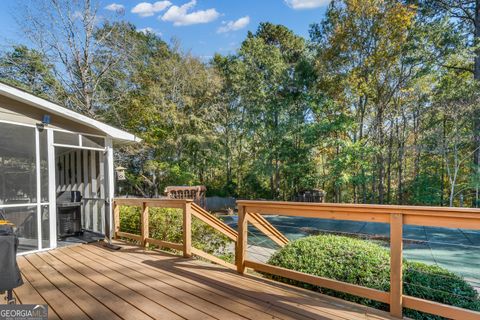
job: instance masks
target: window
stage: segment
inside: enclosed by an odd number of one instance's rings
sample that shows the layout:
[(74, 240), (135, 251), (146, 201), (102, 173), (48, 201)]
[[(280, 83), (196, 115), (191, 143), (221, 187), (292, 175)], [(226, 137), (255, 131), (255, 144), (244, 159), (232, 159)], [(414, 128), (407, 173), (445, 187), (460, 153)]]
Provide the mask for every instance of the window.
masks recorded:
[(98, 137), (82, 135), (82, 146), (86, 147), (99, 148), (103, 148), (105, 145), (105, 139), (102, 137)]
[(79, 146), (79, 135), (66, 132), (59, 131), (55, 131), (54, 134), (54, 143), (57, 144), (71, 145), (75, 146)]

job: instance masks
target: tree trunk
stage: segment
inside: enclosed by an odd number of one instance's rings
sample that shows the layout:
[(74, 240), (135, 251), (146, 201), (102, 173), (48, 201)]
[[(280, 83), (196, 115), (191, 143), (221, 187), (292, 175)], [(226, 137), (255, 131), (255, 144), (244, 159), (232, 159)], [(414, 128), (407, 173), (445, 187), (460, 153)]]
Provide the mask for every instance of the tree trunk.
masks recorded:
[[(474, 34), (474, 38), (477, 42), (478, 41), (480, 40), (480, 0), (476, 0), (475, 9), (475, 17), (474, 28), (475, 26)], [(474, 77), (476, 80), (480, 80), (480, 49), (477, 49), (476, 52), (474, 68)]]
[[(445, 153), (443, 151), (442, 155), (441, 180), (441, 197), (440, 202), (441, 202), (440, 206), (444, 206), (445, 183), (445, 165), (446, 161), (445, 157)], [(442, 123), (442, 146), (446, 146), (446, 118), (444, 115)]]
[(416, 179), (420, 171), (420, 158), (421, 152), (420, 147), (418, 143), (419, 129), (419, 119), (420, 115), (418, 110), (413, 111), (414, 137), (414, 150), (415, 154), (414, 161), (414, 176), (413, 174), (414, 179)]
[(358, 203), (357, 194), (357, 187), (354, 181), (353, 186), (353, 203), (357, 204)]
[(398, 204), (403, 204), (403, 159), (404, 155), (403, 142), (403, 137), (400, 137), (400, 132), (398, 123), (396, 123), (396, 131), (398, 139)]
[(275, 165), (275, 198), (277, 199), (280, 195), (280, 163), (278, 154), (276, 154)]
[(378, 175), (378, 203), (383, 205), (384, 201), (384, 162), (383, 151), (384, 143), (383, 120), (383, 106), (379, 106), (378, 111), (377, 118), (378, 146), (380, 150), (377, 155)]
[[(362, 143), (363, 139), (364, 132), (363, 131), (365, 112), (366, 107), (367, 103), (367, 97), (362, 98), (364, 99), (360, 99), (360, 116), (359, 137), (359, 142)], [(367, 193), (366, 178), (364, 166), (362, 164), (361, 172), (362, 182), (361, 186), (362, 190), (362, 203), (366, 204), (367, 202)], [(363, 159), (363, 154), (362, 157)]]
[(391, 166), (393, 154), (393, 127), (390, 131), (389, 142), (388, 150), (387, 167), (387, 203), (391, 203)]
[[(476, 112), (474, 112), (473, 123), (473, 147), (475, 151), (473, 155), (473, 159), (474, 169), (477, 175), (480, 175), (480, 115), (480, 107), (476, 106)], [(474, 25), (475, 29), (474, 33), (475, 45), (480, 41), (480, 0), (475, 0), (475, 18)], [(476, 53), (474, 67), (474, 79), (480, 82), (480, 49), (476, 49)], [(475, 203), (474, 206), (477, 207), (479, 203)], [(478, 184), (476, 188), (478, 194)], [(478, 202), (476, 198), (474, 202)]]

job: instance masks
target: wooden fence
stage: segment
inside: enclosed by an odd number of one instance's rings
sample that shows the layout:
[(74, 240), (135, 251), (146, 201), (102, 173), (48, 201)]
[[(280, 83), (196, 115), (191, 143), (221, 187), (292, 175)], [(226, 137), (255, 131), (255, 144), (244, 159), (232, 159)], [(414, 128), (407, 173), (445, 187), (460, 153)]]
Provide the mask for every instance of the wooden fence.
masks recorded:
[[(403, 206), (313, 203), (261, 201), (237, 201), (238, 209), (238, 233), (220, 220), (189, 200), (143, 199), (115, 199), (114, 209), (115, 236), (135, 240), (144, 245), (148, 243), (181, 251), (186, 258), (195, 255), (238, 271), (242, 275), (247, 268), (334, 290), (339, 291), (389, 304), (391, 316), (401, 318), (403, 307), (449, 318), (466, 320), (473, 319), (480, 319), (480, 313), (473, 311), (410, 296), (403, 294), (403, 281), (402, 277), (403, 261), (403, 225), (410, 225), (480, 230), (480, 209)], [(327, 219), (385, 223), (390, 225), (390, 291), (388, 292), (291, 270), (247, 259), (248, 224), (250, 224), (262, 232), (278, 245), (284, 246), (289, 240), (274, 227), (262, 216), (266, 214)], [(235, 242), (235, 250), (236, 266), (191, 246), (191, 219), (193, 215), (228, 237)], [(178, 208), (183, 210), (183, 244), (149, 238), (148, 219), (148, 211), (150, 207)], [(141, 218), (141, 235), (120, 232), (120, 207), (123, 205), (142, 207)]]

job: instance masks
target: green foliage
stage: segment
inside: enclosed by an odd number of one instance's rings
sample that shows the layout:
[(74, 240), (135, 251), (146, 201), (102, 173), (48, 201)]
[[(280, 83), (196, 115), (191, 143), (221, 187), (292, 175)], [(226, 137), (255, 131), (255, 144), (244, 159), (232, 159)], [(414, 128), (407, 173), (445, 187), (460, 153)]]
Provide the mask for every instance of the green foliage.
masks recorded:
[[(404, 290), (405, 294), (416, 297), (428, 300), (442, 303), (476, 311), (480, 311), (480, 299), (476, 290), (462, 278), (447, 270), (437, 266), (414, 262), (407, 262), (405, 266), (403, 277), (406, 284)], [(418, 311), (408, 309), (405, 313), (406, 316), (415, 319), (442, 319), (441, 317), (429, 315)]]
[[(373, 242), (347, 237), (332, 235), (321, 235), (303, 238), (290, 243), (276, 252), (267, 263), (277, 266), (314, 275), (333, 279), (384, 291), (389, 291), (390, 259), (388, 250)], [(480, 301), (477, 293), (473, 287), (460, 277), (451, 272), (437, 266), (431, 266), (421, 263), (404, 261), (404, 294), (473, 310), (480, 310)], [(268, 277), (305, 288), (377, 308), (388, 309), (386, 305), (375, 301), (328, 289), (322, 288), (276, 276), (268, 275)], [(407, 309), (404, 316), (416, 319), (440, 319), (442, 318)]]
[(141, 212), (141, 208), (133, 206), (122, 206), (120, 209), (120, 231), (125, 232), (136, 234), (140, 234)]
[[(301, 272), (356, 284), (380, 290), (389, 290), (389, 258), (388, 251), (370, 242), (350, 238), (331, 235), (325, 236), (315, 236), (303, 238), (290, 243), (275, 253), (268, 262), (270, 264)], [(381, 304), (370, 300), (338, 292), (328, 289), (320, 288), (307, 284), (299, 284), (298, 282), (278, 277), (272, 275), (275, 279), (339, 297), (352, 301), (377, 307), (382, 306)]]
[[(227, 121), (221, 123), (222, 139), (227, 143), (222, 146), (227, 151), (219, 156), (229, 162), (228, 156), (233, 155), (239, 160), (229, 163), (226, 185), (233, 183), (237, 186), (237, 195), (241, 197), (251, 197), (287, 199), (300, 189), (315, 186), (314, 180), (315, 170), (312, 160), (313, 154), (311, 150), (315, 142), (308, 138), (307, 132), (312, 124), (305, 121), (310, 108), (306, 100), (306, 90), (309, 85), (305, 80), (314, 78), (312, 68), (307, 54), (305, 40), (295, 34), (284, 26), (267, 23), (261, 23), (256, 33), (249, 33), (239, 50), (237, 55), (226, 58), (215, 56), (214, 66), (218, 73), (225, 79), (222, 92), (226, 94), (220, 105), (227, 113)], [(236, 173), (236, 178), (231, 174), (232, 166)]]
[(435, 205), (442, 202), (441, 195), (441, 189), (437, 182), (441, 179), (437, 175), (431, 174), (433, 175), (419, 174), (415, 179), (408, 184), (406, 192), (409, 196), (409, 202), (413, 205)]
[(56, 101), (62, 100), (62, 90), (58, 81), (55, 77), (51, 69), (51, 64), (43, 54), (35, 50), (22, 45), (12, 47), (12, 50), (5, 53), (0, 57), (0, 80), (46, 98)]
[[(127, 168), (128, 181), (120, 183), (121, 193), (150, 197), (161, 195), (167, 185), (206, 184), (208, 195), (290, 200), (299, 190), (317, 188), (326, 190), (327, 201), (336, 202), (442, 205), (474, 205), (480, 202), (478, 165), (472, 158), (478, 147), (480, 132), (478, 83), (480, 68), (474, 68), (479, 52), (473, 29), (474, 8), (469, 1), (398, 0), (338, 0), (330, 3), (322, 20), (312, 22), (309, 39), (305, 39), (283, 25), (262, 21), (255, 32), (249, 32), (236, 52), (226, 56), (218, 54), (208, 63), (181, 50), (178, 42), (167, 43), (157, 34), (139, 32), (134, 25), (125, 21), (103, 19), (101, 24), (81, 24), (78, 18), (73, 25), (33, 23), (26, 29), (51, 26), (49, 32), (35, 32), (41, 40), (61, 40), (71, 36), (78, 41), (68, 42), (63, 62), (49, 45), (32, 48), (16, 46), (0, 56), (0, 80), (60, 101), (72, 109), (85, 111), (92, 116), (140, 136), (145, 143), (120, 148), (115, 162)], [(72, 10), (82, 3), (72, 2), (67, 6), (50, 6), (53, 11), (70, 9), (73, 17), (79, 12), (95, 15), (95, 0), (84, 10)], [(86, 26), (92, 28), (84, 40)], [(77, 48), (67, 48), (73, 44), (84, 44)]]
[[(149, 208), (149, 227), (150, 237), (170, 242), (179, 243), (183, 243), (183, 217), (182, 210), (178, 209), (158, 208)], [(233, 258), (229, 246), (229, 239), (225, 236), (196, 218), (192, 216), (192, 246), (205, 252), (219, 256), (224, 259), (231, 262)], [(120, 214), (120, 231), (139, 234), (140, 230), (140, 208), (136, 207), (122, 206)]]

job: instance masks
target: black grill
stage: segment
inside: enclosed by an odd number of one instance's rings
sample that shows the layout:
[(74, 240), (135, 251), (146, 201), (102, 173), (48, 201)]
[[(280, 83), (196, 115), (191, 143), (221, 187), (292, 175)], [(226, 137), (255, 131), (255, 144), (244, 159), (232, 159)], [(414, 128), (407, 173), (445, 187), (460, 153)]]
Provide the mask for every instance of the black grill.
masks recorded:
[(0, 258), (0, 294), (7, 290), (7, 303), (15, 303), (13, 296), (12, 289), (24, 284), (16, 261), (16, 254), (19, 242), (17, 237), (14, 232), (13, 226), (6, 221), (2, 211), (0, 209)]
[(82, 205), (80, 192), (76, 191), (65, 191), (67, 192), (62, 192), (57, 195), (57, 231), (60, 238), (77, 235), (82, 232), (81, 227), (81, 205)]

